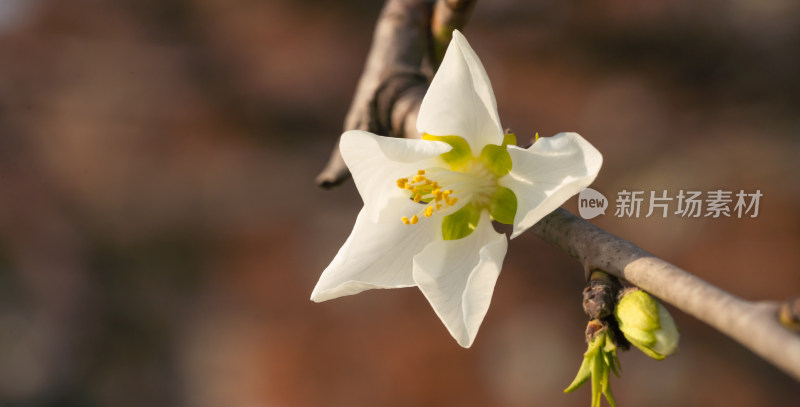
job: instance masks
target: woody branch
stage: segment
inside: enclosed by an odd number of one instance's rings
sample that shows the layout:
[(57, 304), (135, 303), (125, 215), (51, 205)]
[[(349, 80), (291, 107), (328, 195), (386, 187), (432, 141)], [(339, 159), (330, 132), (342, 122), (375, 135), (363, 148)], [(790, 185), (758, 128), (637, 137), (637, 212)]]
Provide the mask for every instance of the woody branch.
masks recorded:
[[(787, 327), (797, 325), (800, 312), (800, 297), (780, 305), (775, 302), (750, 302), (732, 295), (614, 235), (601, 229), (563, 209), (557, 209), (530, 228), (533, 233), (577, 259), (584, 267), (587, 277), (592, 270), (602, 270), (637, 286), (727, 335), (796, 379), (800, 382), (800, 336)], [(345, 122), (345, 130), (359, 129), (396, 137), (419, 138), (415, 123), (421, 101), (427, 88), (428, 78), (440, 61), (453, 29), (463, 29), (475, 0), (388, 0), (377, 22), (371, 49)], [(336, 147), (327, 165), (317, 178), (317, 185), (331, 188), (347, 179), (350, 175)]]

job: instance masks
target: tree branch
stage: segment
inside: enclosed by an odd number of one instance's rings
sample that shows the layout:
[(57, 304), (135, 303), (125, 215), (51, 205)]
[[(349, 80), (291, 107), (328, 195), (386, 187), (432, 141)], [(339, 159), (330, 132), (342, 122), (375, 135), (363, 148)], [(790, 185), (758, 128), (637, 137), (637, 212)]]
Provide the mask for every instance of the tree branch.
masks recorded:
[[(427, 88), (429, 74), (432, 70), (431, 66), (438, 65), (455, 29), (462, 29), (474, 4), (473, 0), (388, 0), (377, 21), (370, 51), (344, 124), (344, 131), (358, 129), (382, 135), (415, 138), (421, 137), (416, 130), (416, 119), (419, 106)], [(348, 178), (349, 173), (336, 145), (326, 166), (316, 179), (317, 185), (326, 188), (336, 186)]]
[[(580, 261), (588, 277), (591, 271), (599, 269), (631, 283), (724, 333), (800, 381), (800, 337), (782, 325), (778, 317), (778, 304), (770, 302), (751, 302), (740, 299), (643, 250), (632, 243), (613, 235), (562, 209), (557, 209), (532, 227), (532, 232)], [(345, 130), (360, 129), (388, 136), (420, 138), (415, 126), (418, 110), (427, 86), (424, 61), (437, 67), (453, 29), (463, 27), (475, 1), (441, 0), (388, 0), (378, 20), (371, 49), (344, 126)], [(317, 178), (317, 184), (323, 187), (335, 186), (348, 178), (349, 173), (336, 147), (326, 167)], [(781, 319), (797, 325), (800, 299), (781, 308)]]
[(432, 42), (432, 51), (435, 68), (437, 68), (441, 62), (445, 51), (451, 40), (453, 30), (463, 28), (466, 24), (469, 16), (475, 4), (475, 0), (441, 0), (436, 2), (433, 12), (433, 17), (431, 22)]
[[(385, 5), (377, 22), (370, 51), (344, 124), (344, 130), (364, 130), (387, 136), (399, 136), (407, 134), (418, 138), (415, 128), (416, 113), (427, 86), (427, 79), (422, 70), (422, 63), (429, 51), (430, 37), (430, 23), (433, 4), (431, 0), (388, 0)], [(336, 145), (328, 163), (316, 180), (317, 185), (326, 188), (336, 186), (348, 178), (349, 173)]]
[(598, 269), (624, 279), (727, 335), (800, 381), (800, 337), (782, 325), (778, 319), (778, 304), (771, 302), (751, 302), (740, 299), (669, 263), (643, 250), (632, 243), (611, 234), (559, 207), (531, 228), (533, 233), (579, 260), (587, 273)]

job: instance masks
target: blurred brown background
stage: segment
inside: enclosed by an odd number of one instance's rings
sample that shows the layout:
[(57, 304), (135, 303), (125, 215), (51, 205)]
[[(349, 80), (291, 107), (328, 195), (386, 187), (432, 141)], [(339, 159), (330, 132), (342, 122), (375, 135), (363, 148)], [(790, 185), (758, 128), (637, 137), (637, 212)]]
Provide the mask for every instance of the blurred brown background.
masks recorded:
[[(362, 201), (351, 183), (332, 191), (317, 190), (312, 183), (334, 144), (363, 64), (381, 1), (202, 0), (0, 0), (0, 406), (586, 406), (590, 400), (588, 386), (571, 395), (560, 394), (577, 371), (583, 350), (582, 273), (576, 262), (529, 234), (512, 241), (491, 309), (471, 350), (460, 349), (416, 289), (369, 292), (320, 304), (307, 300), (317, 279), (349, 233)], [(620, 190), (762, 190), (760, 213), (756, 219), (619, 219), (610, 211), (593, 222), (746, 299), (779, 299), (800, 293), (800, 159), (800, 3), (793, 0), (632, 1), (480, 1), (465, 32), (492, 78), (503, 123), (524, 137), (578, 130), (605, 155), (604, 167), (594, 187), (613, 199)], [(800, 385), (738, 345), (690, 317), (674, 311), (683, 334), (680, 353), (659, 363), (634, 350), (621, 355), (622, 377), (611, 382), (621, 406), (784, 406), (796, 402)]]

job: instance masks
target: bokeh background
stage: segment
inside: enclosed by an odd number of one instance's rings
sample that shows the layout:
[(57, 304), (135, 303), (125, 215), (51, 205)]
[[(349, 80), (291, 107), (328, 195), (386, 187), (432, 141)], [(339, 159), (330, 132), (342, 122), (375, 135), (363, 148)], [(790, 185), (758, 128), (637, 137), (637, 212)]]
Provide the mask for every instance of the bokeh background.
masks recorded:
[[(571, 395), (560, 394), (576, 373), (583, 353), (582, 271), (575, 261), (529, 234), (512, 241), (492, 306), (472, 349), (459, 348), (416, 289), (368, 292), (319, 304), (307, 300), (318, 277), (347, 236), (362, 202), (351, 182), (330, 192), (312, 185), (337, 138), (369, 46), (380, 1), (193, 0), (0, 0), (0, 406), (41, 406), (585, 406), (589, 401), (588, 386)], [(800, 137), (800, 3), (793, 0), (633, 1), (492, 0), (479, 2), (465, 32), (493, 80), (502, 122), (524, 138), (578, 130), (605, 155), (604, 167), (593, 187), (613, 198), (620, 190), (761, 190), (760, 214), (754, 219), (615, 218), (612, 211), (592, 222), (744, 298), (780, 300), (800, 292)], [(623, 406), (785, 406), (797, 401), (799, 384), (726, 337), (681, 312), (672, 311), (682, 330), (681, 352), (661, 363), (633, 351), (622, 354), (623, 378), (611, 380), (617, 399)]]

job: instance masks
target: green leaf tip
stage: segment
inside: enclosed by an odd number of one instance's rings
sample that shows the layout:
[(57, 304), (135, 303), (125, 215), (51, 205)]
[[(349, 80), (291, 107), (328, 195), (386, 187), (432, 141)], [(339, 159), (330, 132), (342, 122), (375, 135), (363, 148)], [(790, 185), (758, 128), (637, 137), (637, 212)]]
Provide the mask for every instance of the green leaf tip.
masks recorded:
[(465, 237), (471, 234), (475, 229), (480, 219), (481, 209), (475, 203), (470, 203), (453, 213), (444, 217), (442, 227), (442, 231), (444, 240), (457, 240)]
[(516, 145), (516, 136), (512, 133), (504, 133), (504, 139), (502, 145), (496, 145), (490, 144), (485, 146), (482, 151), (479, 158), (489, 171), (499, 177), (506, 175), (512, 169), (512, 160), (507, 148), (508, 145)]
[(612, 370), (617, 377), (619, 377), (617, 367), (619, 367), (619, 361), (616, 355), (617, 349), (610, 331), (606, 328), (598, 332), (588, 345), (587, 351), (584, 355), (584, 359), (574, 380), (564, 391), (564, 393), (570, 393), (582, 386), (583, 384), (591, 379), (591, 407), (600, 407), (602, 397), (605, 397), (611, 407), (616, 407), (616, 403), (610, 388), (610, 379)]
[(439, 141), (449, 144), (452, 148), (450, 151), (442, 154), (439, 156), (453, 169), (462, 168), (473, 159), (471, 147), (465, 139), (459, 136), (454, 135), (440, 136), (436, 136), (425, 133), (424, 132), (423, 137), (424, 140)]
[(489, 207), (489, 211), (492, 218), (494, 220), (504, 224), (513, 224), (517, 209), (518, 203), (516, 195), (511, 189), (500, 186), (498, 186), (496, 191), (492, 197)]

